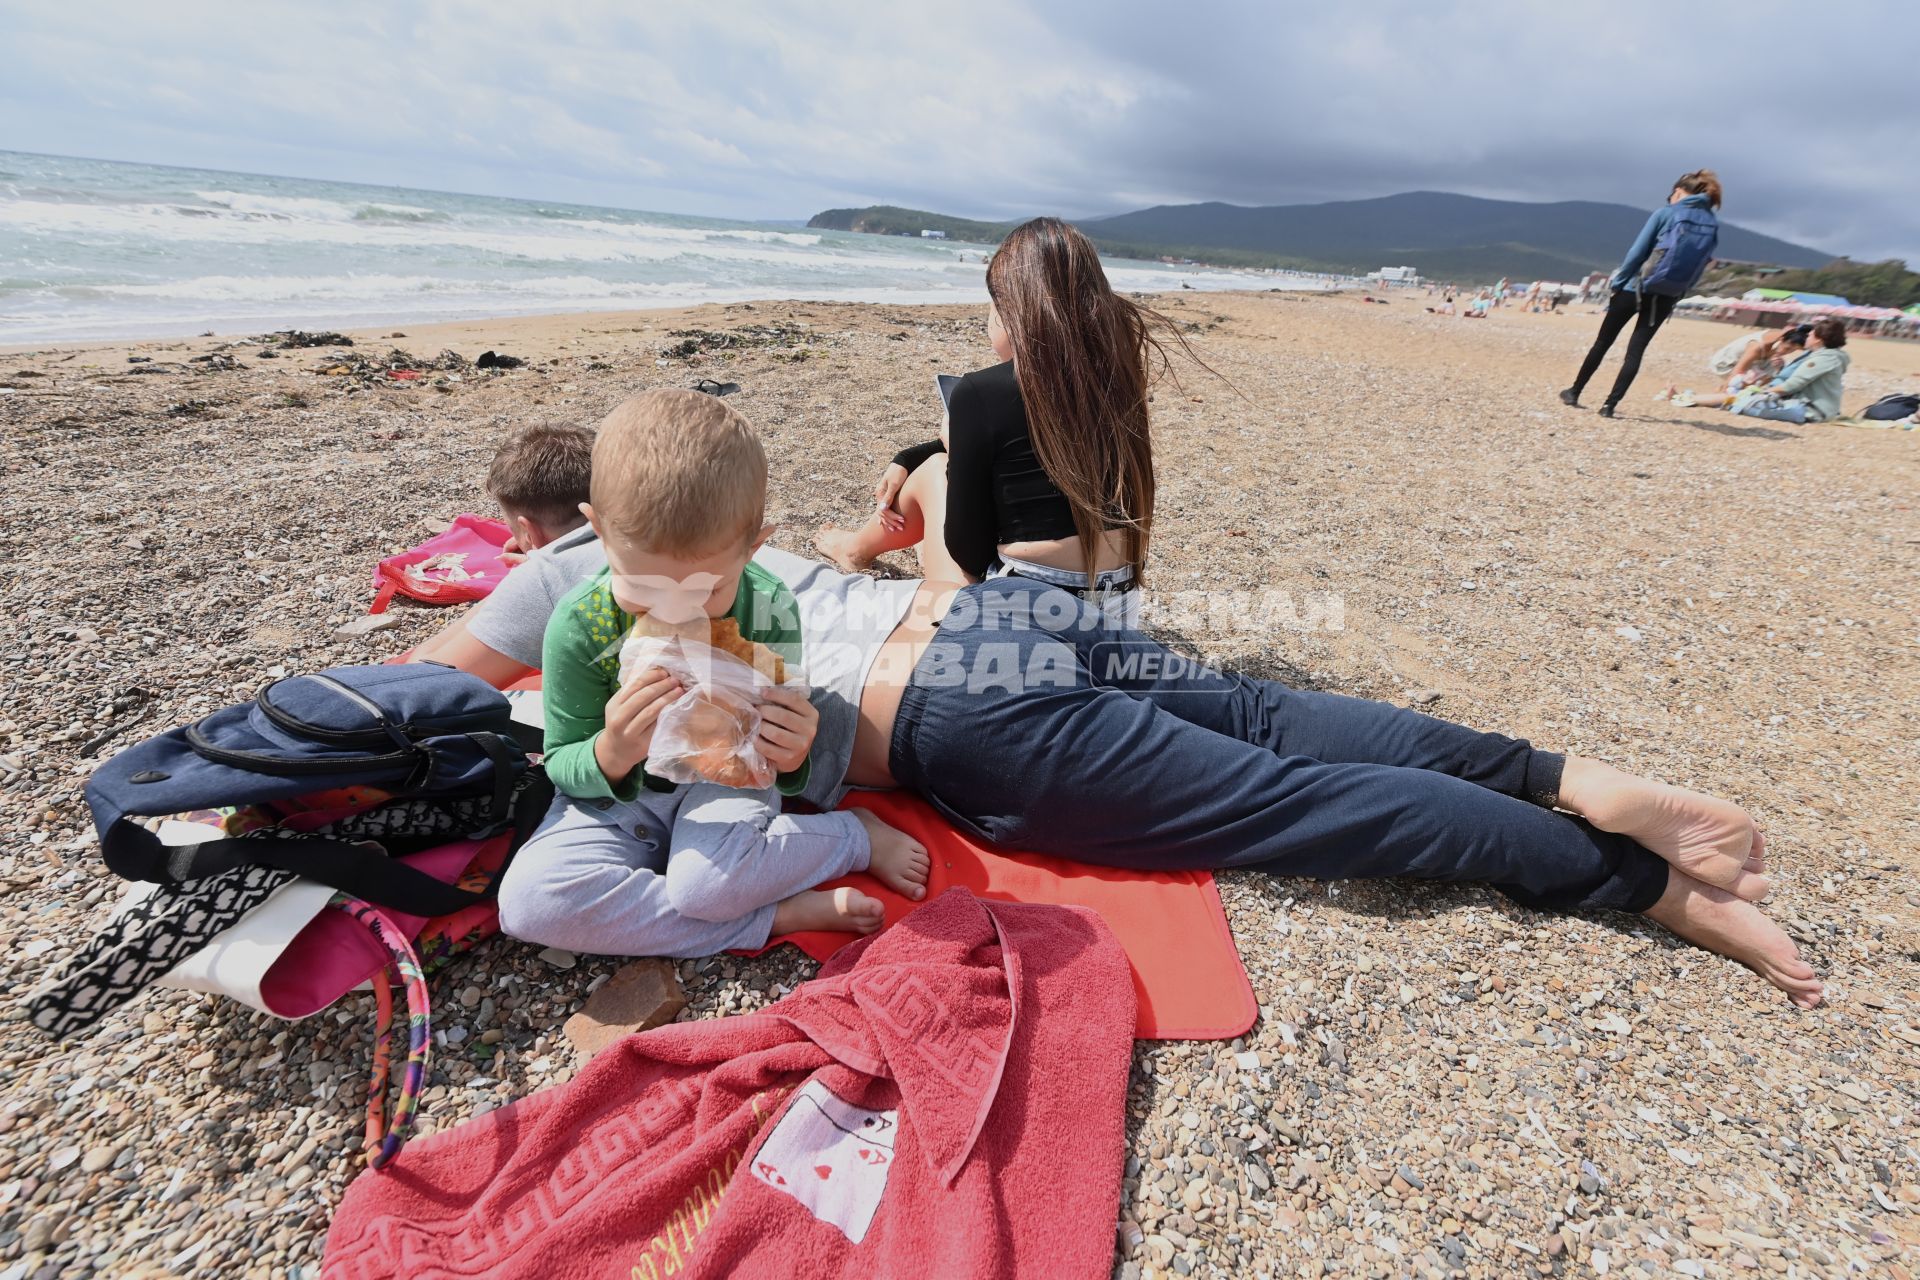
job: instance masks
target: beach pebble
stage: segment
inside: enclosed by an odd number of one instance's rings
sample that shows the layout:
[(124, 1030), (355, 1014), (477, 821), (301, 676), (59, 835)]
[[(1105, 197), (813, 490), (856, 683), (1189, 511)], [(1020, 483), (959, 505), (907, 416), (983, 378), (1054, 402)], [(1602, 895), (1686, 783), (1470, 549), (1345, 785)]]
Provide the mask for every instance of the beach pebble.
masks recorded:
[(399, 625), (400, 618), (397, 613), (388, 613), (364, 615), (336, 628), (335, 635), (340, 638), (356, 638)]
[(101, 1172), (111, 1166), (122, 1150), (120, 1146), (104, 1145), (91, 1148), (80, 1161), (80, 1167), (83, 1172), (89, 1174)]

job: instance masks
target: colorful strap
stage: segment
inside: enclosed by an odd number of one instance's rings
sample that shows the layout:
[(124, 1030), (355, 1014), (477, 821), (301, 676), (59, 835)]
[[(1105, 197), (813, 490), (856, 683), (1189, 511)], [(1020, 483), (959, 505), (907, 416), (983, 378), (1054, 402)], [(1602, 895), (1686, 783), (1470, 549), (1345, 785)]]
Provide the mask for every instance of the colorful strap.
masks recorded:
[(380, 970), (369, 979), (375, 996), (376, 1019), (370, 1080), (368, 1088), (365, 1148), (373, 1150), (380, 1148), (385, 1132), (385, 1104), (391, 1064), (391, 1027), (393, 1007), (391, 975), (393, 970), (389, 967)]
[(391, 970), (399, 975), (407, 1006), (409, 1039), (408, 1052), (399, 1092), (383, 1135), (380, 1131), (380, 1115), (390, 1074), (392, 1003), (390, 990), (386, 990), (386, 970), (376, 983), (376, 1037), (368, 1113), (367, 1146), (373, 1152), (369, 1164), (380, 1169), (399, 1152), (414, 1124), (428, 1067), (431, 1040), (429, 995), (417, 956), (410, 942), (373, 905), (361, 900), (336, 898), (333, 905), (359, 920), (392, 956)]

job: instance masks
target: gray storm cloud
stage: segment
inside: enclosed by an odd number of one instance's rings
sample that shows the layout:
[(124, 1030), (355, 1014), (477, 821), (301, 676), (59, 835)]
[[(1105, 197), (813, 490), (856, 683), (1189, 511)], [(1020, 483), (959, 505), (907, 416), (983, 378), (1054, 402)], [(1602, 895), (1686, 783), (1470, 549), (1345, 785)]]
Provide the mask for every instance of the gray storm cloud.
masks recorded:
[(958, 10), (874, 4), (638, 6), (601, 0), (556, 6), (551, 16), (502, 2), (324, 9), (229, 4), (77, 6), (30, 0), (0, 9), (0, 45), (11, 52), (0, 98), (0, 147), (756, 218), (804, 217), (825, 206), (890, 201), (985, 217), (1044, 211), (1083, 215), (1175, 202), (1293, 203), (1435, 189), (1526, 200), (1593, 199), (1652, 205), (1677, 173), (1705, 164), (1722, 172), (1734, 221), (1855, 258), (1920, 257), (1920, 101), (1910, 73), (1920, 8), (1904, 0), (1865, 0), (1842, 6), (1596, 0), (1311, 4), (977, 3)]

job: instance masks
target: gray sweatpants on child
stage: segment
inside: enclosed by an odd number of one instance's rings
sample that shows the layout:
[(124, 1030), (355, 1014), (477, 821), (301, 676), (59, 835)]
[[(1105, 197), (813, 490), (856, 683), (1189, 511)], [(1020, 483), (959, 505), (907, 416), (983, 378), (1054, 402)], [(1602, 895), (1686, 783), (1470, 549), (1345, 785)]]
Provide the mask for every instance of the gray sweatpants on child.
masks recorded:
[(511, 862), (499, 885), (498, 902), (502, 932), (521, 940), (587, 953), (694, 958), (767, 943), (776, 902), (832, 878), (868, 869), (871, 848), (864, 828), (852, 812), (783, 815), (775, 790), (749, 790), (702, 783), (678, 787), (669, 793), (644, 790), (633, 801), (557, 797), (544, 820)]

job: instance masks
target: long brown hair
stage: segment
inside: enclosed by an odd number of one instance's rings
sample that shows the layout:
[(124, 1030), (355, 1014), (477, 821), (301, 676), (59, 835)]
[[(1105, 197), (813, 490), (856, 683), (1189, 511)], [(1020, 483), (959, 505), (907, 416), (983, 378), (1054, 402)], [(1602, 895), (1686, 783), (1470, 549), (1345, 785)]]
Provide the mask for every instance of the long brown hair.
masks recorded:
[(1170, 320), (1113, 292), (1093, 245), (1080, 231), (1060, 219), (1042, 216), (1016, 227), (1001, 244), (986, 269), (987, 286), (1009, 339), (1035, 457), (1070, 505), (1089, 580), (1093, 580), (1102, 533), (1111, 528), (1123, 531), (1126, 560), (1142, 580), (1153, 519), (1156, 489), (1148, 415), (1149, 351), (1165, 364), (1165, 352), (1154, 330), (1163, 328), (1191, 355), (1191, 349)]

